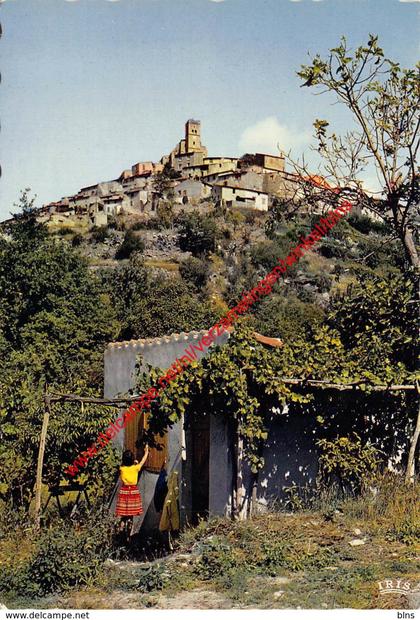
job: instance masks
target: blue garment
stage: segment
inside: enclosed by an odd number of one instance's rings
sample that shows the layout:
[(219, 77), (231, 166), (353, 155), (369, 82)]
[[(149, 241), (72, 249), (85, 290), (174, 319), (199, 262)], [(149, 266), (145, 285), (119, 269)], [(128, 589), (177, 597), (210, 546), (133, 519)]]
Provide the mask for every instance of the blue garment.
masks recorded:
[(162, 511), (165, 499), (168, 492), (167, 479), (167, 472), (165, 468), (162, 468), (155, 486), (154, 497), (154, 504), (156, 512), (160, 512)]

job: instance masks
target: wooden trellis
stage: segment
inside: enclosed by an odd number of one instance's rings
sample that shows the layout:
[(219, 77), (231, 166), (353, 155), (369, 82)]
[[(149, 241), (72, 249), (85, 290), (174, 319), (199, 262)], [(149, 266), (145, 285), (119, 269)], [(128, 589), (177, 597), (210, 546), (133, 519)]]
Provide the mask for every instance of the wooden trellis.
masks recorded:
[[(35, 524), (40, 528), (41, 512), (41, 500), (42, 476), (46, 439), (51, 410), (51, 404), (57, 402), (78, 402), (82, 404), (93, 404), (118, 408), (138, 400), (139, 395), (112, 399), (78, 395), (71, 393), (49, 392), (46, 387), (44, 394), (44, 414), (39, 447), (35, 491)], [(416, 391), (420, 397), (419, 384), (386, 385), (372, 385), (365, 382), (356, 382), (345, 384), (319, 380), (292, 378), (280, 378), (286, 385), (295, 385), (301, 387), (311, 387), (319, 389), (334, 389), (340, 391), (357, 390), (363, 385), (369, 387), (369, 391), (380, 392), (393, 392)], [(415, 455), (420, 432), (420, 407), (419, 409), (413, 435), (411, 439), (406, 472), (406, 481), (408, 482), (414, 479), (415, 469)]]

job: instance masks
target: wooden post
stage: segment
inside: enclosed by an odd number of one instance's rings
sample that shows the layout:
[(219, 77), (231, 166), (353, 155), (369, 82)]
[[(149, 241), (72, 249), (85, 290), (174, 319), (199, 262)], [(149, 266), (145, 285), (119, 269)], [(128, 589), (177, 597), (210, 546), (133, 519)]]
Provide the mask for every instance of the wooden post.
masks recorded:
[[(411, 439), (406, 471), (405, 479), (406, 483), (414, 482), (415, 472), (415, 455), (418, 441), (420, 434), (420, 407), (419, 405), (416, 423), (413, 435)], [(416, 382), (418, 396), (420, 396), (420, 391), (419, 384), (420, 383)]]
[(243, 438), (238, 428), (236, 439), (237, 443), (236, 448), (236, 502), (235, 519), (239, 520), (243, 520), (243, 480), (242, 476), (243, 458)]
[(42, 480), (45, 446), (50, 413), (50, 395), (45, 391), (44, 398), (44, 414), (39, 447), (36, 478), (35, 491), (35, 524), (37, 528), (40, 528), (41, 512), (41, 502)]

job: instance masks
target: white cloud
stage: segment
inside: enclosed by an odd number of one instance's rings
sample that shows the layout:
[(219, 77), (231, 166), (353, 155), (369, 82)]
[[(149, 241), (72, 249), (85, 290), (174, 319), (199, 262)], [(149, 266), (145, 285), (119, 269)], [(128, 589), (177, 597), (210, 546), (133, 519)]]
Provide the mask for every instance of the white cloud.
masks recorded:
[(310, 131), (295, 131), (284, 125), (280, 124), (278, 120), (274, 115), (266, 118), (247, 128), (243, 132), (240, 138), (239, 147), (243, 152), (264, 152), (268, 154), (277, 154), (279, 149), (287, 152), (291, 149), (301, 148), (307, 145), (311, 139), (311, 135)]
[(219, 2), (223, 2), (226, 0), (209, 0), (212, 2), (221, 3)]
[(406, 3), (404, 2), (408, 3), (411, 3), (420, 2), (420, 0), (399, 0), (399, 2)]

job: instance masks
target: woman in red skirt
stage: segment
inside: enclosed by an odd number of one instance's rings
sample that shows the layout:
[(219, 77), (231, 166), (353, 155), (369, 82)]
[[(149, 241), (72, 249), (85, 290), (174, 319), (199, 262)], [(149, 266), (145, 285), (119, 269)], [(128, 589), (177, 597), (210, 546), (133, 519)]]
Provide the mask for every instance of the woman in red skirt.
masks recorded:
[(121, 530), (125, 530), (127, 539), (131, 536), (133, 517), (143, 514), (141, 494), (137, 486), (138, 476), (148, 456), (148, 446), (146, 446), (143, 458), (140, 462), (135, 461), (133, 454), (130, 450), (124, 451), (120, 468), (121, 487), (118, 494), (116, 509), (116, 516), (121, 517)]

